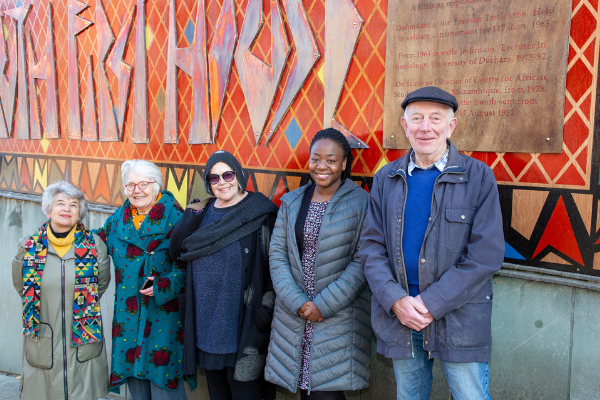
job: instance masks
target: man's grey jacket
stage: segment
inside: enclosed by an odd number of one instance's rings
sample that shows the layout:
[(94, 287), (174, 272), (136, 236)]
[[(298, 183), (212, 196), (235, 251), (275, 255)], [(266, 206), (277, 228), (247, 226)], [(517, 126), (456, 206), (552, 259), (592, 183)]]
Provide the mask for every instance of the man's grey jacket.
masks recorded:
[[(504, 241), (497, 183), (491, 169), (480, 161), (459, 153), (454, 145), (448, 141), (450, 147), (447, 165), (434, 184), (430, 216), (419, 258), (419, 283), (422, 299), (435, 320), (423, 330), (424, 350), (430, 352), (431, 357), (454, 362), (488, 362), (491, 354), (492, 275), (503, 265)], [(365, 229), (361, 238), (360, 255), (372, 293), (372, 323), (377, 339), (377, 351), (389, 358), (409, 358), (413, 355), (411, 330), (402, 324), (390, 309), (399, 298), (409, 295), (402, 250), (402, 234), (411, 234), (411, 228), (403, 225), (407, 185), (406, 177), (411, 149), (405, 156), (384, 166), (374, 177)]]

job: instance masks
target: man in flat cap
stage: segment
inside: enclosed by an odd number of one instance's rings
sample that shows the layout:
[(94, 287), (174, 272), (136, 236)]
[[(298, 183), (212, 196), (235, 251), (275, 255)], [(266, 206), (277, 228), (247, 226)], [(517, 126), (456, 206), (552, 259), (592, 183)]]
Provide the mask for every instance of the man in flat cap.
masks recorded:
[(440, 359), (454, 399), (489, 400), (489, 363), (491, 351), (492, 275), (503, 265), (504, 241), (497, 183), (491, 169), (480, 161), (459, 153), (450, 140), (457, 123), (454, 113), (459, 107), (454, 96), (436, 87), (423, 87), (407, 95), (402, 104), (404, 112), (401, 122), (412, 147), (404, 156), (384, 166), (374, 177), (365, 229), (361, 239), (360, 255), (372, 293), (372, 323), (377, 339), (377, 351), (392, 360), (397, 386), (397, 399), (421, 400), (430, 398), (433, 360)]

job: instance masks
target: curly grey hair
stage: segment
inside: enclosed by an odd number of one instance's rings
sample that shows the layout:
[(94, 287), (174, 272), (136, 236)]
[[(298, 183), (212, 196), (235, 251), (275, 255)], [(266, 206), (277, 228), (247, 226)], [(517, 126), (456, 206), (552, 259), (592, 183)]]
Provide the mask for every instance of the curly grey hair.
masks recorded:
[(121, 165), (122, 180), (125, 192), (128, 181), (128, 176), (130, 172), (134, 172), (155, 182), (153, 185), (154, 190), (154, 194), (158, 194), (162, 190), (163, 184), (163, 177), (161, 171), (154, 163), (144, 160), (135, 159), (126, 161)]
[(48, 186), (44, 191), (42, 197), (42, 204), (41, 208), (45, 215), (49, 215), (51, 212), (54, 200), (57, 195), (62, 193), (67, 197), (71, 199), (75, 199), (79, 201), (79, 220), (81, 221), (87, 215), (88, 209), (88, 205), (82, 192), (69, 182), (63, 181), (59, 181)]

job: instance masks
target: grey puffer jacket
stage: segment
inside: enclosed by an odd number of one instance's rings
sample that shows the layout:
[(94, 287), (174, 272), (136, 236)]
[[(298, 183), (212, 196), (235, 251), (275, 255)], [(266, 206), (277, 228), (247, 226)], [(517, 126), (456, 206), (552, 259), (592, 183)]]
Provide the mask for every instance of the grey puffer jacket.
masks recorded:
[[(357, 390), (368, 387), (369, 379), (369, 367), (372, 332), (370, 322), (370, 293), (359, 257), (359, 239), (365, 220), (369, 194), (351, 180), (346, 180), (333, 197), (325, 212), (320, 230), (315, 265), (315, 297), (313, 301), (323, 316), (324, 321), (315, 323), (314, 328), (309, 371), (310, 381), (309, 391)], [(300, 254), (298, 250), (294, 228), (305, 191), (311, 185), (307, 185), (283, 196), (270, 245), (270, 271), (276, 295), (273, 323), (264, 378), (293, 392), (297, 390), (301, 361), (301, 344), (306, 322), (296, 312), (305, 303), (310, 300), (304, 288)]]

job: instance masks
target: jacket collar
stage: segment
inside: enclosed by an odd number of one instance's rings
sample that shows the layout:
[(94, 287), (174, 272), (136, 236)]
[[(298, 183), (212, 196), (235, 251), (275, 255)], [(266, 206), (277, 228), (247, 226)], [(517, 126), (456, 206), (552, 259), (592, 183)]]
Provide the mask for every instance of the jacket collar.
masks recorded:
[[(464, 157), (460, 154), (453, 143), (449, 140), (446, 141), (449, 147), (448, 161), (445, 168), (442, 173), (443, 174), (451, 173), (465, 175), (466, 170)], [(408, 168), (410, 161), (410, 155), (413, 151), (411, 147), (403, 157), (394, 162), (388, 174), (388, 177), (392, 178), (399, 175), (406, 179)], [(466, 176), (463, 179), (457, 178), (458, 181), (466, 181)]]

